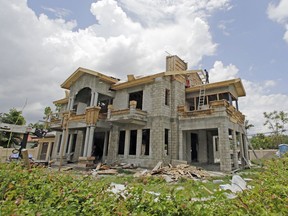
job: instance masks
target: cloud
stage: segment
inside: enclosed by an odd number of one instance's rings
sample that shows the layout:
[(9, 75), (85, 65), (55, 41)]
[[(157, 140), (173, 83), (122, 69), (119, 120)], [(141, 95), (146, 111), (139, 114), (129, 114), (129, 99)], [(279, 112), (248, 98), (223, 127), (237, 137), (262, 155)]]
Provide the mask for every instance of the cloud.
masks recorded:
[[(178, 55), (189, 63), (189, 67), (197, 66), (204, 56), (214, 55), (217, 45), (213, 40), (207, 18), (218, 10), (230, 10), (229, 0), (205, 0), (201, 1), (191, 0), (181, 0), (177, 1), (171, 0), (123, 0), (119, 1), (109, 0), (101, 0), (91, 4), (91, 13), (96, 17), (95, 24), (83, 29), (72, 31), (77, 26), (77, 21), (67, 21), (62, 18), (52, 19), (43, 13), (38, 17), (27, 5), (27, 0), (10, 0), (8, 1), (0, 1), (0, 23), (2, 28), (0, 35), (0, 76), (0, 87), (1, 112), (7, 112), (14, 107), (21, 110), (27, 100), (23, 113), (28, 123), (42, 120), (45, 106), (53, 106), (52, 101), (62, 98), (65, 92), (60, 89), (60, 84), (80, 66), (101, 72), (115, 77), (124, 78), (128, 74), (151, 74), (165, 70), (165, 51)], [(277, 109), (287, 111), (288, 96), (280, 94), (270, 94), (269, 90), (278, 84), (273, 81), (266, 81), (262, 83), (253, 83), (246, 80), (242, 80), (248, 96), (240, 99), (240, 110), (244, 113), (252, 124), (257, 125), (253, 130), (261, 132), (266, 129), (262, 126), (264, 120), (259, 117), (264, 112), (274, 111), (277, 102)], [(224, 65), (223, 61), (216, 61), (210, 71), (210, 81), (214, 82), (239, 77), (239, 69), (233, 64)], [(287, 31), (284, 38), (288, 38)]]
[(288, 44), (288, 1), (286, 0), (280, 0), (279, 4), (277, 5), (270, 3), (267, 9), (267, 13), (269, 18), (272, 20), (281, 24), (285, 27), (286, 31), (283, 37), (283, 38)]
[[(242, 82), (246, 92), (246, 96), (239, 98), (239, 107), (240, 111), (244, 114), (251, 124), (252, 124), (256, 127), (249, 129), (248, 134), (264, 133), (270, 131), (263, 125), (265, 121), (263, 113), (266, 112), (272, 112), (275, 110), (288, 112), (287, 108), (288, 106), (288, 96), (283, 94), (271, 94), (271, 89), (276, 86), (277, 86), (277, 82), (273, 80), (268, 80), (261, 82), (252, 82), (248, 80), (242, 80)], [(226, 66), (220, 61), (215, 61), (213, 68), (209, 69), (210, 76), (209, 77), (211, 82), (217, 82), (240, 77), (239, 73), (239, 69), (234, 65), (230, 64)], [(277, 104), (277, 107), (274, 105)]]
[[(249, 129), (248, 133), (251, 134), (271, 132), (268, 128), (263, 125), (265, 121), (263, 113), (266, 112), (273, 112), (274, 110), (279, 111), (283, 111), (288, 112), (287, 108), (288, 106), (288, 96), (283, 94), (273, 94), (269, 93), (271, 87), (274, 87), (277, 83), (274, 81), (268, 81), (256, 83), (247, 80), (243, 80), (243, 84), (246, 90), (247, 96), (239, 99), (239, 104), (241, 112), (245, 114), (247, 120), (252, 124), (256, 126), (250, 129)], [(274, 105), (277, 104), (277, 106)]]
[(45, 13), (38, 16), (27, 5), (27, 0), (10, 0), (8, 1), (0, 1), (0, 21), (1, 29), (0, 38), (1, 54), (0, 67), (0, 84), (1, 112), (6, 112), (13, 107), (21, 109), (27, 98), (28, 103), (23, 112), (27, 122), (35, 122), (43, 117), (44, 107), (52, 106), (52, 101), (62, 98), (65, 92), (60, 90), (60, 84), (73, 72), (80, 66), (101, 72), (115, 77), (124, 78), (128, 74), (149, 74), (165, 70), (165, 51), (178, 55), (189, 63), (190, 68), (197, 65), (204, 56), (214, 55), (217, 45), (213, 41), (207, 19), (214, 11), (229, 9), (229, 0), (212, 0), (198, 1), (182, 0), (178, 1), (168, 0), (149, 1), (140, 0), (136, 1), (126, 0), (104, 0), (96, 1), (91, 6), (90, 12), (96, 17), (95, 24), (84, 29), (74, 30), (78, 22), (74, 20), (65, 20), (65, 13), (55, 19), (49, 18)]
[(48, 11), (52, 13), (58, 18), (64, 18), (68, 16), (72, 13), (71, 11), (64, 8), (55, 8), (45, 7), (43, 6), (42, 8), (47, 11)]
[(223, 66), (225, 65), (221, 62), (223, 61), (216, 61), (213, 66), (213, 68), (209, 70), (210, 76), (210, 81), (213, 82), (224, 81), (224, 80), (237, 78), (237, 77), (239, 70), (235, 65), (231, 64), (227, 65), (229, 66)]

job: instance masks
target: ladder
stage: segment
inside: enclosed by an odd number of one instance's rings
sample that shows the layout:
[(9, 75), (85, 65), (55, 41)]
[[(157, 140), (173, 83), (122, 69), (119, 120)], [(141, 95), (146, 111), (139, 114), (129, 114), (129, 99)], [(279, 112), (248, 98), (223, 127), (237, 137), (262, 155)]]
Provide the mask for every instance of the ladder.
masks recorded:
[(199, 110), (203, 109), (203, 108), (205, 104), (206, 87), (206, 76), (203, 71), (199, 72), (198, 74), (202, 82), (202, 84), (200, 86), (199, 94), (198, 109)]

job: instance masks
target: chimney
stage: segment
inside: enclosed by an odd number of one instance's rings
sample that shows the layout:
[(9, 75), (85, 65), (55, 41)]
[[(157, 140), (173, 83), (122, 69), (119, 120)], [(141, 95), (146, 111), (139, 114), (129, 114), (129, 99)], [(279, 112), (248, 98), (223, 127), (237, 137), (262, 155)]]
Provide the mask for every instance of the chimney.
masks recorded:
[(187, 70), (187, 63), (185, 62), (176, 55), (172, 55), (174, 56), (166, 56), (166, 71), (183, 71)]
[(134, 75), (127, 75), (128, 81), (130, 81), (135, 80), (135, 79)]

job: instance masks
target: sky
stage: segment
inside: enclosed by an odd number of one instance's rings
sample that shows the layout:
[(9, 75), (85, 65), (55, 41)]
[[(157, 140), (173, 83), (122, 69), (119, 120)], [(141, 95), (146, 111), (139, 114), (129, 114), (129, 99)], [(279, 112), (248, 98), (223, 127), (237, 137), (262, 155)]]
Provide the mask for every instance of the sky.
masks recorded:
[(165, 71), (165, 58), (167, 54), (177, 55), (188, 63), (188, 69), (207, 69), (210, 74), (210, 82), (214, 82), (241, 77), (247, 96), (239, 99), (239, 109), (254, 127), (247, 132), (251, 134), (265, 132), (263, 112), (282, 111), (288, 112), (288, 90), (287, 85), (288, 73), (288, 0), (128, 0), (0, 0), (0, 113), (6, 113), (12, 108), (22, 111), (27, 123), (35, 123), (43, 119), (45, 107), (50, 106), (54, 109), (53, 101), (63, 98), (65, 94), (64, 90), (59, 86), (80, 66), (125, 80), (127, 74), (146, 75)]

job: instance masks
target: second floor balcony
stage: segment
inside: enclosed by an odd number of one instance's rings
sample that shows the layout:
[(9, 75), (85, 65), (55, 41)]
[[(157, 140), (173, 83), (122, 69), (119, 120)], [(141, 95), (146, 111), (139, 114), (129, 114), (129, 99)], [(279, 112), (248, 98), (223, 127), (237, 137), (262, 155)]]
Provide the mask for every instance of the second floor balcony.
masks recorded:
[(185, 105), (181, 106), (178, 106), (178, 114), (180, 119), (189, 119), (206, 117), (211, 116), (209, 117), (218, 116), (228, 116), (230, 120), (231, 121), (235, 123), (243, 125), (245, 120), (245, 116), (233, 106), (229, 104), (226, 100), (215, 100), (217, 101), (212, 101), (203, 109), (190, 111)]
[(130, 101), (130, 107), (126, 109), (116, 110), (114, 110), (112, 105), (109, 105), (108, 107), (107, 120), (113, 123), (125, 124), (129, 124), (144, 125), (147, 123), (147, 112), (140, 109), (136, 109), (137, 103), (136, 101)]

